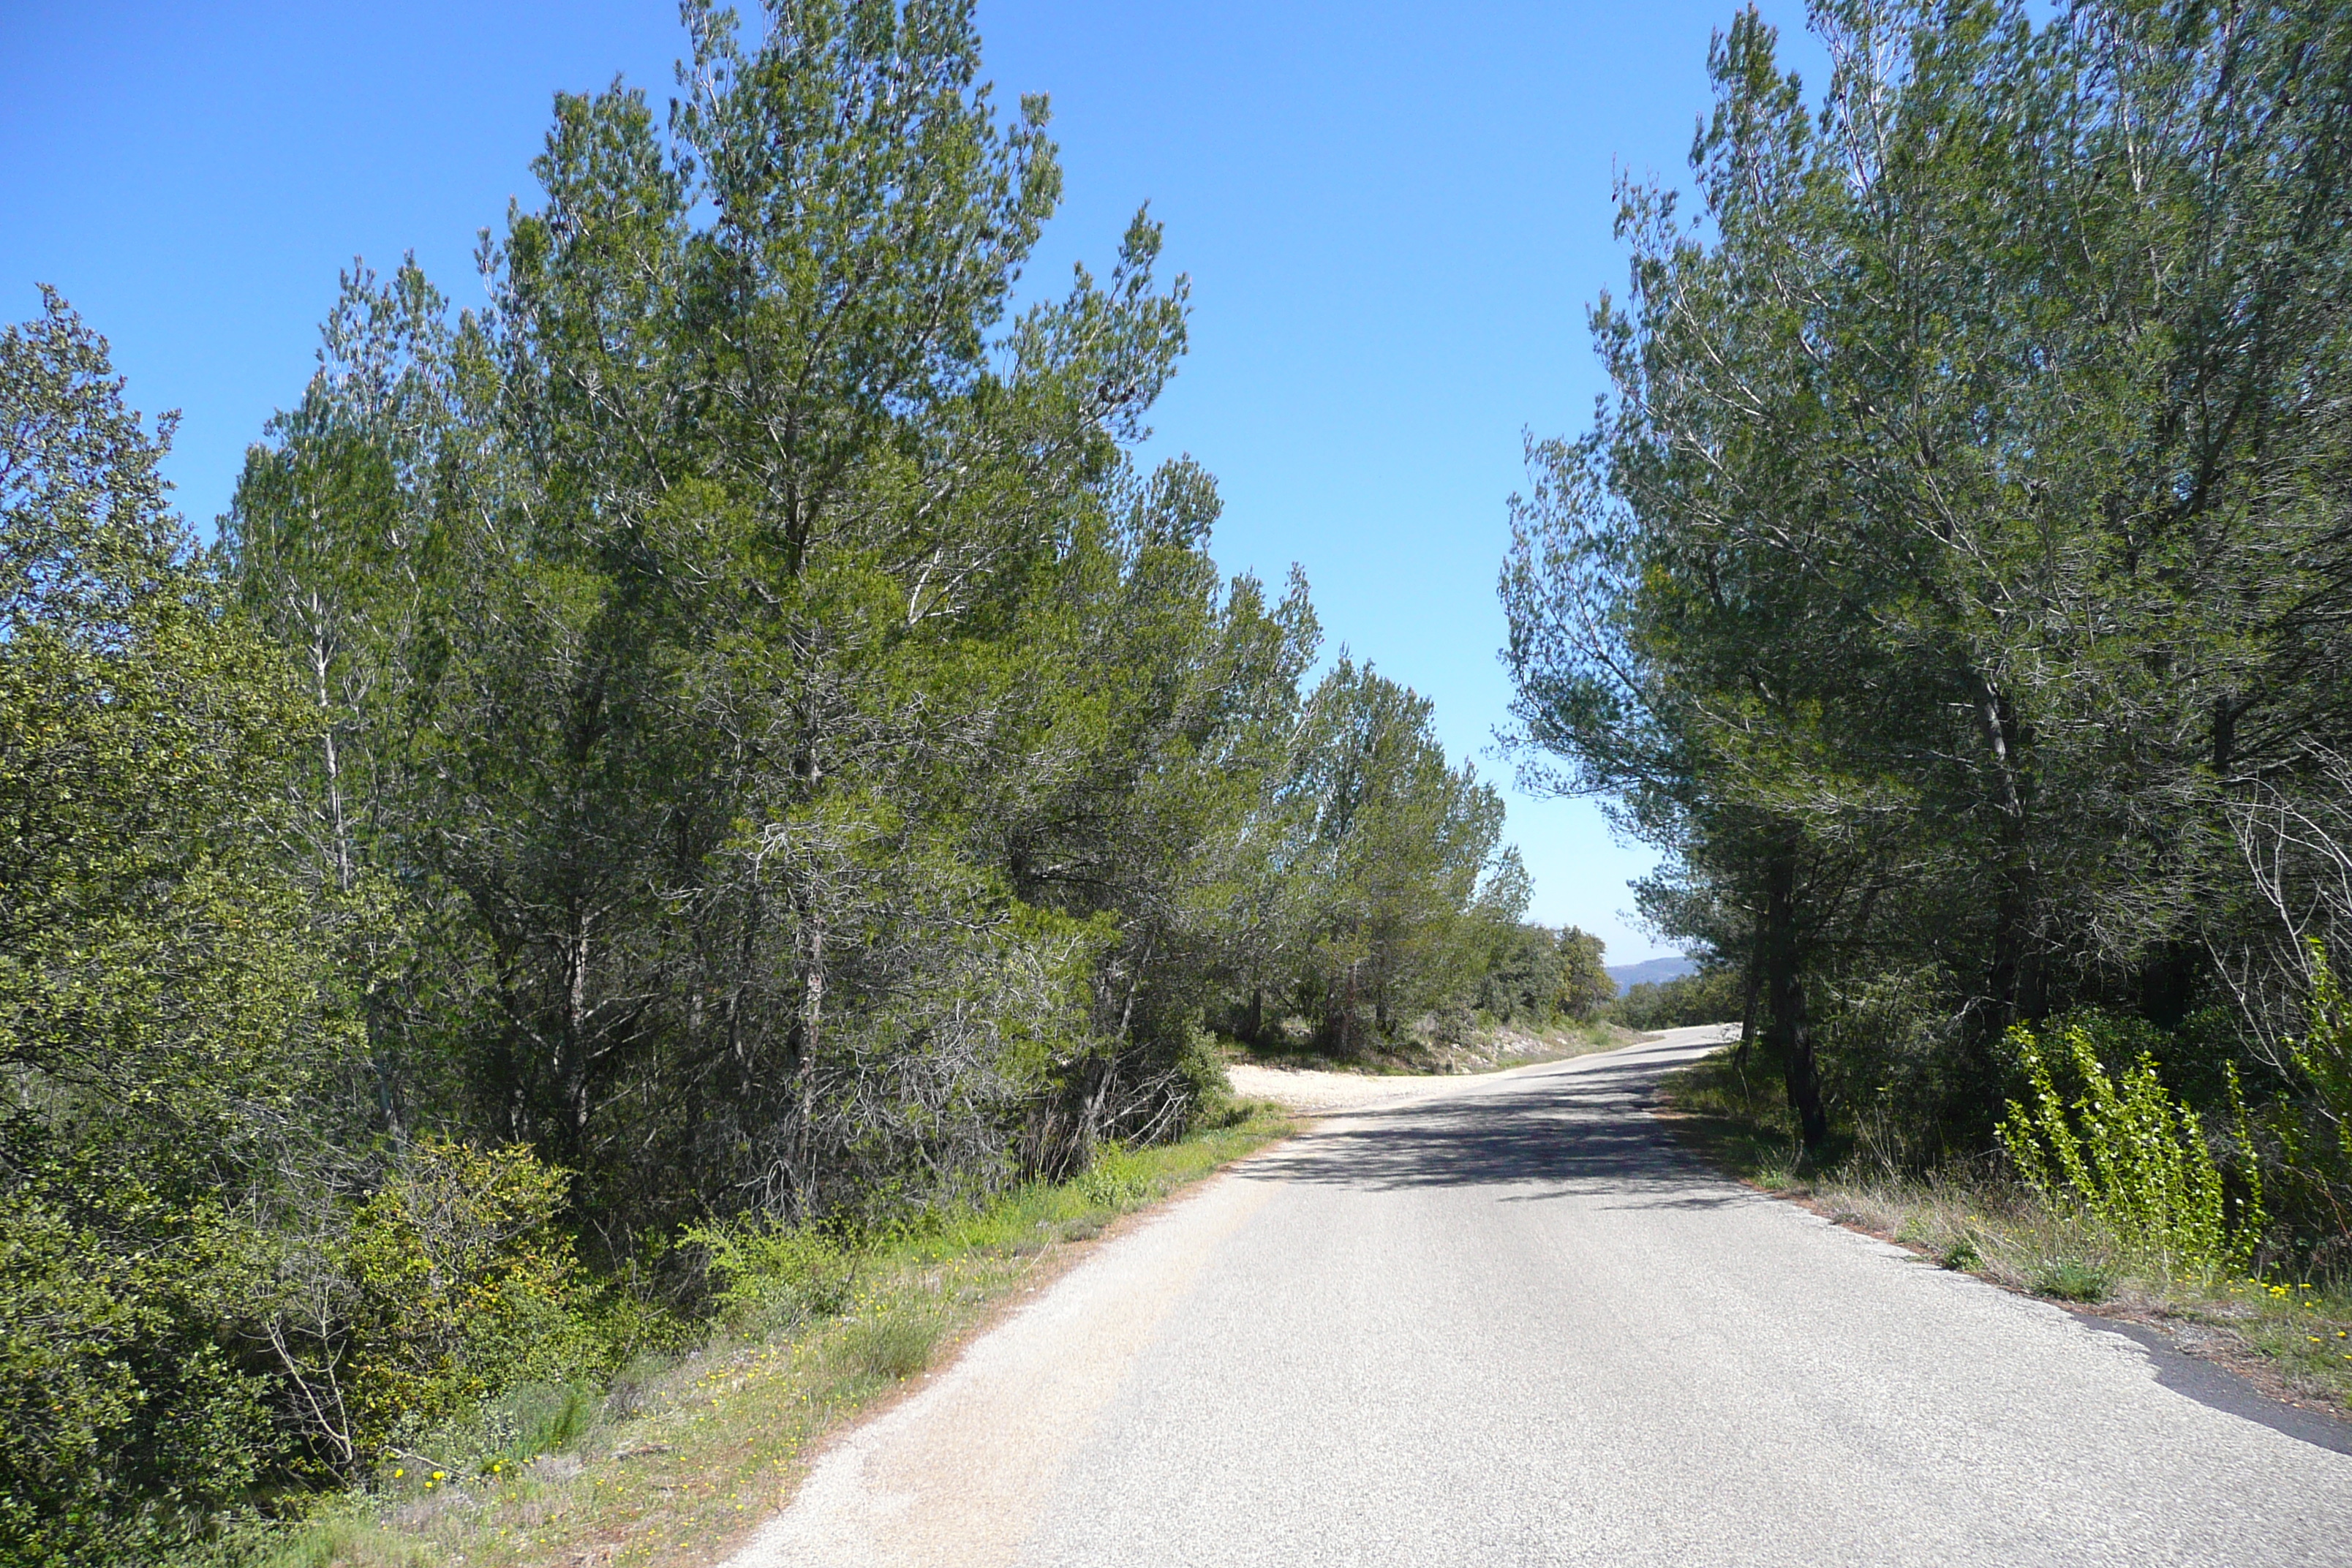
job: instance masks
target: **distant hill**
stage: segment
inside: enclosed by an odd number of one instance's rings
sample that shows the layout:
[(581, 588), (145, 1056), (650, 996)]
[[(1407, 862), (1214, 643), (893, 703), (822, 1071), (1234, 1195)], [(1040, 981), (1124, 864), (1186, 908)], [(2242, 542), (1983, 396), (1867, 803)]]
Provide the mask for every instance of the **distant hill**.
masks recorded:
[(1637, 984), (1659, 983), (1695, 973), (1698, 966), (1691, 958), (1677, 955), (1654, 958), (1630, 964), (1606, 966), (1606, 972), (1616, 984), (1621, 994)]

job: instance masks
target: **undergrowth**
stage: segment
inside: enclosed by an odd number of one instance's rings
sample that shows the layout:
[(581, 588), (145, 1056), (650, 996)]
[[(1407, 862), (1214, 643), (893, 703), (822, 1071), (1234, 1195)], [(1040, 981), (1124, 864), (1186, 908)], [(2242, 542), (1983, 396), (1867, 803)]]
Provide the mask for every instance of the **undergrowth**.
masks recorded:
[(789, 1500), (811, 1446), (827, 1431), (931, 1366), (945, 1349), (1055, 1266), (1056, 1253), (1282, 1134), (1289, 1124), (1272, 1106), (1241, 1107), (1226, 1124), (1170, 1145), (1103, 1151), (1085, 1173), (1066, 1183), (1024, 1184), (982, 1209), (853, 1245), (810, 1231), (740, 1226), (698, 1232), (720, 1279), (720, 1308), (707, 1344), (676, 1357), (644, 1356), (603, 1384), (526, 1387), (445, 1428), (366, 1489), (323, 1499), (305, 1520), (246, 1539), (241, 1558), (257, 1568), (525, 1568), (541, 1564), (676, 1565), (703, 1563)]

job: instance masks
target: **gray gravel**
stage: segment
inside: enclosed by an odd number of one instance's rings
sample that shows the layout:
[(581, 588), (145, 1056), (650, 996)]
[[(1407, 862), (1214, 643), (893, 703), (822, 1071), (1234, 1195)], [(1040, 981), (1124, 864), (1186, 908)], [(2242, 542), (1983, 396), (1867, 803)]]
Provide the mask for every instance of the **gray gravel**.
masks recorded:
[(1673, 1148), (1641, 1106), (1659, 1069), (1706, 1048), (1710, 1031), (1685, 1031), (1630, 1050), (1444, 1084), (1343, 1114), (1218, 1179), (1106, 1246), (908, 1398), (832, 1447), (789, 1509), (735, 1561), (743, 1568), (791, 1565), (1566, 1564), (2352, 1563), (2352, 1459), (2163, 1387), (2143, 1347), (1710, 1176)]

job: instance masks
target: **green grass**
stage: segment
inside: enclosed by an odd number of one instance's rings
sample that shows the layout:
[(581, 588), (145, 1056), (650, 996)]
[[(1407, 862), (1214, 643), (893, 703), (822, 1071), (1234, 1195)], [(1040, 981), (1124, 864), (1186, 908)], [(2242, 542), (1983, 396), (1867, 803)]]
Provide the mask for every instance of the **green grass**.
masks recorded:
[(262, 1568), (530, 1568), (589, 1562), (610, 1567), (706, 1564), (789, 1500), (815, 1442), (929, 1368), (1012, 1297), (1054, 1275), (1076, 1244), (1287, 1132), (1290, 1122), (1273, 1107), (1242, 1107), (1229, 1123), (1169, 1146), (1107, 1152), (1077, 1180), (1017, 1187), (982, 1210), (897, 1238), (858, 1255), (856, 1282), (838, 1314), (794, 1318), (768, 1331), (722, 1331), (705, 1347), (675, 1360), (642, 1359), (590, 1402), (552, 1389), (509, 1395), (509, 1425), (551, 1450), (470, 1475), (409, 1465), (375, 1492), (323, 1499), (307, 1521), (274, 1531), (251, 1555)]
[(1752, 1068), (1742, 1078), (1726, 1050), (1666, 1077), (1660, 1089), (1664, 1116), (1691, 1146), (1729, 1174), (1764, 1189), (1809, 1202), (1832, 1221), (1906, 1244), (1931, 1263), (1972, 1274), (2006, 1289), (2166, 1325), (2185, 1346), (2245, 1373), (2272, 1392), (2352, 1413), (2352, 1281), (2261, 1281), (2173, 1270), (2080, 1215), (2057, 1212), (2016, 1183), (1952, 1172), (1921, 1178), (1874, 1167), (1844, 1139), (1834, 1139), (1821, 1160), (1803, 1156), (1776, 1076)]

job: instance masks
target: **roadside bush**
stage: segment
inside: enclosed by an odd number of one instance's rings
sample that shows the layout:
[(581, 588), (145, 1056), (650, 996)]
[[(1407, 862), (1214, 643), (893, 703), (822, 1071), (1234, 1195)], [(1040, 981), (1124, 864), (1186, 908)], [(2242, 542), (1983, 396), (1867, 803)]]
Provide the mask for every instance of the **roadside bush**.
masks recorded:
[(68, 1566), (167, 1559), (200, 1542), (221, 1516), (234, 1510), (278, 1448), (261, 1380), (248, 1374), (217, 1341), (215, 1323), (231, 1300), (224, 1271), (212, 1261), (239, 1250), (213, 1225), (165, 1222), (146, 1234), (147, 1252), (124, 1248), (52, 1205), (0, 1193), (0, 1563)]
[(364, 1467), (394, 1445), (474, 1411), (486, 1398), (528, 1383), (562, 1384), (608, 1364), (620, 1350), (602, 1330), (569, 1237), (555, 1224), (568, 1179), (520, 1146), (487, 1151), (435, 1137), (414, 1143), (374, 1194), (354, 1208), (330, 1215), (328, 1229), (280, 1252), (277, 1300), (263, 1331), (288, 1385), (295, 1418), (333, 1468)]
[(2352, 1275), (2352, 1005), (2335, 974), (2324, 945), (2315, 940), (2306, 945), (2309, 957), (2304, 1032), (2283, 1038), (2289, 1089), (2263, 1110), (2259, 1125), (2271, 1158), (2273, 1197), (2281, 1226), (2279, 1239), (2314, 1274)]
[(1184, 1118), (1180, 1131), (1223, 1125), (1231, 1119), (1234, 1102), (1233, 1089), (1216, 1038), (1208, 1031), (1194, 1025), (1187, 1032), (1185, 1044), (1174, 1065), (1180, 1082)]
[[(2153, 1058), (2145, 1054), (2116, 1078), (2102, 1066), (2088, 1029), (2077, 1023), (2057, 1032), (2057, 1065), (2082, 1090), (2070, 1105), (2061, 1097), (2049, 1049), (2028, 1027), (2014, 1026), (2007, 1037), (2032, 1094), (2032, 1107), (2011, 1100), (1998, 1135), (2019, 1176), (2054, 1210), (2081, 1216), (2167, 1268), (2191, 1274), (2245, 1269), (2250, 1265), (2264, 1223), (2258, 1184), (2239, 1205), (2232, 1223), (2222, 1182), (2197, 1114), (2166, 1090)], [(2238, 1104), (2241, 1154), (2248, 1155), (2242, 1103)]]
[(847, 1327), (835, 1348), (852, 1372), (898, 1382), (927, 1368), (947, 1330), (948, 1319), (940, 1303), (911, 1290), (873, 1306)]
[(1555, 1005), (1562, 1016), (1580, 1023), (1591, 1020), (1617, 994), (1617, 986), (1604, 967), (1605, 944), (1598, 938), (1571, 926), (1563, 929), (1559, 935), (1559, 979)]
[(846, 1309), (858, 1276), (858, 1255), (845, 1240), (814, 1226), (790, 1224), (772, 1216), (751, 1215), (688, 1228), (685, 1239), (704, 1248), (714, 1284), (714, 1301), (722, 1319), (738, 1331), (763, 1332), (839, 1313)]
[(352, 1381), (369, 1429), (388, 1434), (403, 1419), (426, 1419), (523, 1381), (561, 1381), (593, 1366), (603, 1352), (586, 1315), (583, 1281), (570, 1238), (555, 1226), (568, 1179), (520, 1145), (488, 1151), (436, 1138), (417, 1143), (391, 1181), (360, 1211), (348, 1267), (358, 1295)]
[(1092, 1165), (1079, 1181), (1079, 1190), (1088, 1202), (1117, 1212), (1145, 1202), (1151, 1194), (1150, 1163), (1129, 1151), (1113, 1146), (1101, 1149)]
[(284, 833), (291, 752), (316, 727), (282, 655), (228, 611), (166, 500), (161, 474), (168, 426), (151, 431), (125, 404), (103, 342), (48, 292), (42, 320), (0, 329), (0, 1563), (112, 1565), (199, 1551), (283, 1448), (268, 1419), (268, 1389), (225, 1326), (247, 1312), (257, 1241), (244, 1211), (354, 1038), (328, 999), (330, 965), (310, 930), (311, 897), (271, 857)]
[(562, 1384), (524, 1384), (486, 1402), (479, 1412), (483, 1450), (497, 1460), (520, 1462), (573, 1447), (598, 1423), (603, 1412), (604, 1394), (592, 1383), (578, 1381)]
[(2292, 1061), (2312, 1088), (2316, 1113), (2331, 1127), (2339, 1152), (2352, 1162), (2352, 1005), (2332, 971), (2325, 944), (2315, 937), (2307, 941), (2312, 973), (2307, 1031), (2289, 1046)]
[(1520, 922), (1502, 931), (1475, 986), (1475, 1008), (1499, 1023), (1528, 1025), (1549, 1018), (1561, 1005), (1564, 969), (1562, 941), (1546, 927)]

